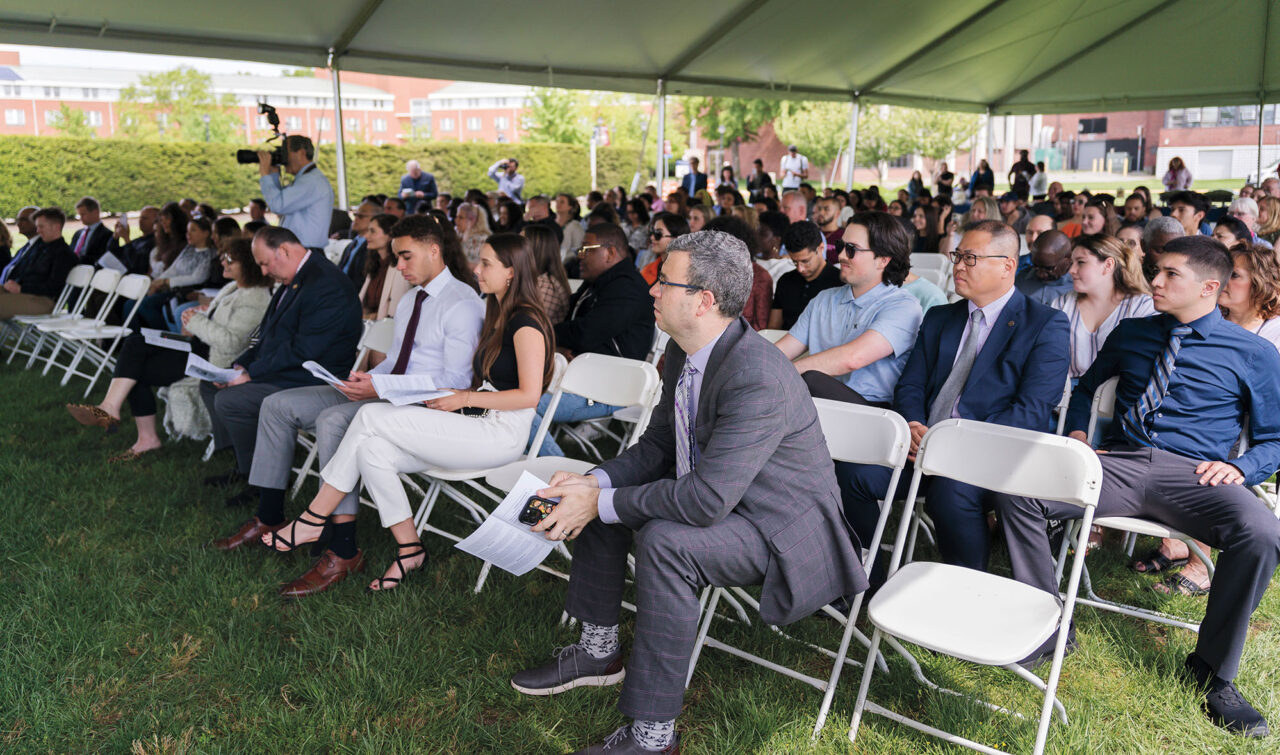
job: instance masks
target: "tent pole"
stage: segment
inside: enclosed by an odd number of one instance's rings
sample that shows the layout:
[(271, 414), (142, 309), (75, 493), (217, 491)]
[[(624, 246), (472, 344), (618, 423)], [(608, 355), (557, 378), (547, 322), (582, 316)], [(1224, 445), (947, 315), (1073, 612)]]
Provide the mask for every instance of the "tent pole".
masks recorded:
[(986, 109), (986, 142), (983, 157), (990, 167), (992, 161), (994, 146), (994, 127), (990, 105)]
[(846, 191), (853, 191), (854, 174), (856, 163), (856, 152), (858, 136), (858, 124), (860, 113), (860, 99), (856, 95), (852, 100), (851, 104), (848, 147), (846, 152), (845, 185)]
[(344, 143), (344, 128), (339, 68), (333, 50), (329, 50), (329, 67), (333, 84), (336, 144), (337, 208), (344, 211), (348, 210), (348, 200), (346, 182), (346, 173)]
[(665, 90), (665, 83), (663, 79), (658, 79), (658, 86), (657, 142), (655, 176), (659, 199), (663, 198), (663, 184), (666, 176), (665, 137), (665, 111), (666, 107)]
[(1255, 182), (1255, 186), (1260, 185), (1263, 179), (1262, 171), (1264, 162), (1263, 157), (1263, 152), (1264, 134), (1263, 123), (1264, 99), (1260, 98), (1259, 103), (1259, 108), (1257, 116), (1258, 125), (1257, 132), (1257, 170)]

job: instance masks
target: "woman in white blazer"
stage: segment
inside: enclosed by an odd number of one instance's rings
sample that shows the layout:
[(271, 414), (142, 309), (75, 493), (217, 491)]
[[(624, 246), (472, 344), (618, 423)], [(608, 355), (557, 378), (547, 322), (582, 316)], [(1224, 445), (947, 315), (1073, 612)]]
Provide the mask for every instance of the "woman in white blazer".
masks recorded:
[[(161, 442), (156, 429), (156, 401), (152, 388), (171, 385), (184, 378), (188, 355), (186, 351), (150, 345), (140, 333), (134, 333), (122, 342), (115, 370), (105, 397), (99, 405), (67, 404), (68, 412), (82, 424), (112, 429), (120, 423), (121, 410), (125, 402), (129, 403), (137, 428), (137, 441), (126, 451), (113, 457), (111, 461), (127, 461), (160, 447)], [(250, 239), (238, 237), (224, 241), (220, 258), (225, 276), (231, 281), (217, 294), (206, 312), (193, 312), (185, 328), (196, 338), (190, 342), (192, 351), (219, 367), (229, 367), (248, 346), (251, 335), (262, 319), (270, 300), (270, 283), (253, 258)], [(193, 396), (190, 411), (203, 411), (202, 403)], [(174, 411), (178, 396), (170, 396), (170, 412)]]

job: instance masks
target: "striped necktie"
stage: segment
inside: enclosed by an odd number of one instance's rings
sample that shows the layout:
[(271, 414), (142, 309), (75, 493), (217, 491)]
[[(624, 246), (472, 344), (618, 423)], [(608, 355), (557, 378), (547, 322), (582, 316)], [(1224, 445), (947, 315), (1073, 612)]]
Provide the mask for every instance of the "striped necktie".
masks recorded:
[(692, 392), (693, 376), (699, 371), (687, 361), (676, 386), (675, 397), (675, 427), (677, 456), (676, 461), (677, 478), (691, 472), (696, 464), (696, 445), (693, 435), (693, 426), (691, 414), (694, 410)]
[(1122, 416), (1122, 425), (1129, 437), (1143, 446), (1152, 446), (1152, 439), (1146, 428), (1146, 422), (1149, 415), (1162, 404), (1166, 394), (1182, 339), (1193, 331), (1189, 326), (1181, 325), (1172, 329), (1168, 344), (1154, 370), (1148, 386), (1137, 402)]

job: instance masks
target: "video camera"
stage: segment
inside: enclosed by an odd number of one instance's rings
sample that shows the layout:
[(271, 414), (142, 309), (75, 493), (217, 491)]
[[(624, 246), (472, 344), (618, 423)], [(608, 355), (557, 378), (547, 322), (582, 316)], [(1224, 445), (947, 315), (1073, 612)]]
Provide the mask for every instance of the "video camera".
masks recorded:
[[(258, 103), (258, 114), (265, 114), (274, 135), (265, 140), (269, 143), (286, 136), (279, 131), (280, 120), (275, 108), (267, 103)], [(236, 151), (236, 159), (239, 164), (259, 164), (258, 150), (241, 149)], [(271, 152), (271, 165), (276, 166), (286, 165), (287, 160), (286, 150), (282, 141)]]

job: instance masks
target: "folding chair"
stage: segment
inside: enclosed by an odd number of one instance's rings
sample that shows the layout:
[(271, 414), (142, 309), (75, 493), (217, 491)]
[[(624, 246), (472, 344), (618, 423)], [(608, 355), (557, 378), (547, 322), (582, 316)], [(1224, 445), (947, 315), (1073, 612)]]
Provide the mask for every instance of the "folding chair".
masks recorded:
[[(120, 325), (96, 324), (60, 334), (65, 342), (78, 344), (77, 352), (66, 369), (61, 384), (66, 385), (72, 377), (83, 377), (89, 380), (83, 396), (87, 397), (104, 371), (115, 365), (115, 353), (122, 339), (133, 332), (129, 326), (137, 311), (135, 306)], [(131, 274), (122, 277), (114, 292), (119, 298), (138, 299), (145, 295), (152, 281), (147, 275)], [(79, 370), (79, 365), (86, 360), (94, 367), (92, 372)], [(105, 346), (99, 345), (99, 341), (109, 341)]]
[[(27, 363), (28, 368), (37, 361), (43, 349), (52, 346), (52, 350), (45, 357), (45, 365), (41, 374), (48, 374), (64, 347), (69, 345), (64, 335), (70, 331), (104, 325), (118, 297), (117, 289), (122, 279), (122, 274), (112, 269), (97, 270), (85, 291), (85, 304), (79, 316), (55, 318), (36, 323), (35, 327), (40, 334), (40, 339)], [(90, 302), (96, 293), (99, 297), (99, 303), (92, 317), (88, 315)]]
[[(881, 512), (871, 541), (860, 555), (869, 570), (878, 551), (895, 492), (910, 449), (910, 431), (906, 422), (901, 416), (889, 410), (818, 398), (814, 400), (832, 459), (836, 461), (879, 465), (892, 469), (892, 474), (881, 507)], [(808, 643), (804, 643), (834, 660), (827, 679), (820, 679), (749, 653), (708, 635), (717, 604), (730, 591), (717, 586), (711, 593), (687, 672), (686, 687), (690, 683), (703, 646), (715, 648), (810, 685), (824, 692), (813, 733), (815, 737), (822, 731), (844, 664), (862, 665), (846, 659), (851, 639), (855, 634), (865, 646), (871, 642), (855, 628), (865, 593), (858, 595), (845, 613), (828, 606), (823, 611), (844, 624), (844, 631), (837, 651)], [(739, 588), (733, 588), (737, 597), (758, 608), (758, 602)], [(791, 639), (775, 625), (770, 630)]]
[[(80, 316), (87, 302), (89, 293), (88, 287), (94, 275), (94, 266), (81, 264), (74, 266), (69, 272), (63, 287), (49, 314), (35, 315), (17, 315), (10, 320), (2, 323), (5, 338), (12, 334), (15, 340), (6, 363), (11, 363), (20, 350), (22, 344), (37, 323), (57, 319)], [(72, 296), (76, 291), (80, 292), (72, 303)], [(30, 354), (29, 350), (20, 352), (24, 354)]]
[(920, 277), (925, 278), (933, 282), (946, 292), (952, 283), (953, 265), (947, 255), (932, 253), (914, 253), (910, 255), (910, 270)]
[(583, 284), (583, 279), (579, 278), (569, 278), (568, 281), (570, 292), (571, 294), (576, 293), (580, 289)]
[(759, 335), (776, 344), (784, 336), (788, 334), (788, 330), (776, 329), (766, 329), (758, 331)]
[[(394, 339), (395, 324), (393, 318), (388, 317), (375, 321), (366, 321), (362, 336), (358, 344), (358, 352), (352, 370), (356, 369), (371, 350), (386, 353), (390, 350)], [(293, 468), (295, 480), (290, 493), (291, 498), (296, 497), (308, 476), (319, 476), (315, 468), (318, 450), (314, 436), (306, 430), (299, 429), (296, 442), (309, 453), (301, 466)]]
[[(1186, 544), (1189, 550), (1205, 564), (1211, 579), (1214, 573), (1213, 561), (1200, 548), (1192, 537), (1168, 526), (1145, 518), (1115, 516), (1096, 518), (1093, 523), (1098, 526), (1127, 532), (1127, 539), (1136, 540), (1137, 535), (1176, 539)], [(1082, 596), (1077, 599), (1079, 603), (1096, 608), (1198, 632), (1200, 625), (1162, 612), (1107, 600), (1097, 595), (1093, 589), (1091, 577), (1086, 565), (1082, 575)], [(1113, 419), (1116, 389), (1120, 378), (1111, 378), (1095, 389), (1086, 437), (1093, 439), (1099, 418)], [(1066, 555), (1066, 547), (1079, 524), (1071, 521), (1063, 535), (1063, 543), (1058, 555), (1058, 574), (1060, 579)], [(1132, 542), (1125, 549), (1132, 556)]]
[[(868, 603), (868, 617), (874, 627), (869, 657), (875, 657), (882, 639), (896, 638), (972, 663), (1006, 668), (1044, 692), (1034, 752), (1043, 753), (1054, 709), (1065, 724), (1068, 719), (1056, 693), (1089, 533), (1102, 481), (1101, 463), (1095, 453), (1083, 444), (1059, 436), (961, 419), (949, 419), (932, 426), (920, 443), (907, 499), (915, 502), (922, 475), (943, 476), (1003, 493), (1065, 502), (1083, 507), (1083, 519), (1065, 599), (1013, 580), (985, 572), (939, 563), (915, 562), (900, 567), (910, 521), (919, 504), (905, 507), (894, 545), (888, 580)], [(991, 754), (1001, 751), (904, 716), (868, 700), (868, 691), (876, 664), (865, 664), (848, 738), (855, 741), (863, 712), (874, 713), (943, 740)], [(1057, 638), (1047, 683), (1017, 665), (1057, 632)], [(1019, 715), (983, 702), (989, 709)]]
[[(593, 441), (602, 436), (609, 437), (618, 443), (620, 448), (628, 447), (636, 441), (647, 423), (648, 412), (653, 408), (640, 403), (623, 406), (610, 415), (584, 420), (571, 425), (566, 423), (559, 426), (560, 438), (570, 438), (584, 451), (597, 460), (604, 461), (604, 456)], [(656, 367), (665, 349), (669, 336), (659, 329), (655, 328), (655, 337), (649, 353), (645, 361)], [(631, 427), (620, 435), (609, 428), (609, 424), (613, 419)], [(656, 391), (651, 403), (656, 404)]]
[(1063, 393), (1058, 404), (1054, 410), (1057, 414), (1056, 435), (1063, 435), (1066, 423), (1068, 410), (1072, 393), (1072, 383), (1069, 373), (1065, 382)]

